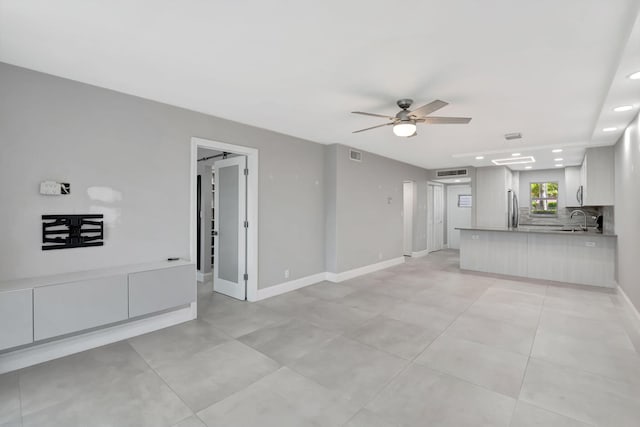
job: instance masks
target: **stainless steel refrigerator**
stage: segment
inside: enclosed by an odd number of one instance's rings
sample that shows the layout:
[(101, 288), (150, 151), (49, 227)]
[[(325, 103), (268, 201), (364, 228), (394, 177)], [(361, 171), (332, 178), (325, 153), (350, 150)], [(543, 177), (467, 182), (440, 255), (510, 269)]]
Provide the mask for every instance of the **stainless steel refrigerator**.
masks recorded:
[(507, 215), (507, 226), (510, 228), (517, 228), (519, 221), (519, 210), (518, 199), (516, 194), (514, 190), (509, 189), (507, 193), (507, 204), (508, 208)]

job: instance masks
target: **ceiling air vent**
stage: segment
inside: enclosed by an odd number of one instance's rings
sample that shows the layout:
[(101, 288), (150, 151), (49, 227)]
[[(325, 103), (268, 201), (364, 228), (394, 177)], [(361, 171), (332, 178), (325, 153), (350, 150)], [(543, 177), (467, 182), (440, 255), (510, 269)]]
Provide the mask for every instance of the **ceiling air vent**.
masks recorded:
[(468, 176), (468, 169), (464, 168), (466, 169), (458, 169), (440, 170), (436, 171), (437, 178), (438, 177), (455, 177)]
[(351, 149), (349, 151), (349, 158), (354, 161), (361, 162), (362, 160), (362, 152)]
[(505, 139), (508, 141), (520, 139), (522, 138), (522, 134), (518, 132), (514, 133), (508, 133), (504, 135)]

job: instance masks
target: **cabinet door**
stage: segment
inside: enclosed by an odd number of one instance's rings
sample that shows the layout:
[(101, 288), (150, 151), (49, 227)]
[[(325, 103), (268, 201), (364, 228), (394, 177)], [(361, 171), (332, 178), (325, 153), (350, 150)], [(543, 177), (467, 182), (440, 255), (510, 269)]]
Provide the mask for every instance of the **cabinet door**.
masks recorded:
[(600, 206), (613, 205), (614, 201), (614, 154), (613, 147), (607, 146), (587, 149), (583, 166), (585, 173), (583, 184), (585, 188), (584, 203), (585, 206)]
[(34, 288), (34, 340), (41, 340), (84, 330), (128, 319), (127, 304), (127, 275), (122, 275)]
[(566, 193), (566, 207), (580, 207), (580, 201), (578, 195), (581, 183), (580, 185), (581, 167), (573, 166), (575, 167), (565, 167), (565, 187), (563, 191), (567, 192)]
[(129, 274), (129, 317), (134, 317), (152, 313), (189, 304), (196, 301), (196, 282), (194, 265), (185, 265)]
[(0, 292), (0, 333), (0, 350), (6, 349), (22, 345), (28, 344), (33, 342), (32, 291), (31, 289), (24, 290)]

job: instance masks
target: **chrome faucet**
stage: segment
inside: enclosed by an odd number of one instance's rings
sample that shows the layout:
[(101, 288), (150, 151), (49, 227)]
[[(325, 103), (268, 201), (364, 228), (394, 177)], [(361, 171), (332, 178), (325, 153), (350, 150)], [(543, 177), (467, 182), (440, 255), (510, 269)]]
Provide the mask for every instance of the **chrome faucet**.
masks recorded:
[(588, 230), (587, 225), (587, 217), (584, 211), (579, 209), (575, 209), (577, 210), (573, 210), (570, 215), (570, 220), (572, 220), (574, 216), (574, 215), (579, 213), (583, 215), (584, 219), (584, 226), (582, 227), (583, 231), (587, 231)]

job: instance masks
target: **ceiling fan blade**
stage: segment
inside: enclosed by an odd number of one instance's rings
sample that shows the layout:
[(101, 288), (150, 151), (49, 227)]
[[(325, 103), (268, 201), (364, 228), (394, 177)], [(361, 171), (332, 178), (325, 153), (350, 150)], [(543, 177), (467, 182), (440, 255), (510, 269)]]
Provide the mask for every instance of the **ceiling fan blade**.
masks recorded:
[(422, 106), (410, 112), (410, 115), (417, 117), (425, 116), (442, 108), (448, 105), (448, 103), (440, 100), (436, 100), (428, 104)]
[(385, 123), (380, 125), (378, 125), (371, 127), (351, 132), (353, 133), (357, 133), (373, 129), (386, 126), (392, 125), (395, 123), (390, 122), (389, 123)]
[(351, 112), (354, 114), (358, 114), (363, 115), (377, 117), (386, 118), (390, 120), (394, 120), (396, 118), (390, 116), (372, 113), (371, 113), (356, 111)]
[(461, 117), (436, 117), (430, 116), (432, 117), (423, 117), (418, 120), (427, 124), (468, 124), (471, 120), (471, 118)]

